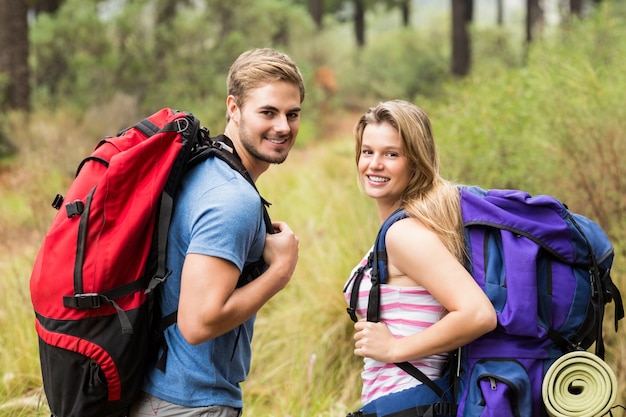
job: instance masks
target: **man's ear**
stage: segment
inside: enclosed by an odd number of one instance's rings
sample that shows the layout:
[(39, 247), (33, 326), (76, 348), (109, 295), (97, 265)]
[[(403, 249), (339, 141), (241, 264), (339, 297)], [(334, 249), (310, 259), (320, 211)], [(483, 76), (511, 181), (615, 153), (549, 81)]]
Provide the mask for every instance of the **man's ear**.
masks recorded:
[(239, 123), (240, 119), (240, 109), (237, 100), (234, 96), (230, 95), (227, 97), (227, 101), (226, 105), (227, 109), (230, 119), (238, 123)]

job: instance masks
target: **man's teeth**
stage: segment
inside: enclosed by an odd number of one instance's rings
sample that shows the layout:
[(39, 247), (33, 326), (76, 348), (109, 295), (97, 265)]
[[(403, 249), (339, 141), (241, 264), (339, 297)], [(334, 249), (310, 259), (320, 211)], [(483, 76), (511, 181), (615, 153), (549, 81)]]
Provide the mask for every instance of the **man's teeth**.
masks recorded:
[(281, 140), (275, 139), (267, 139), (271, 142), (277, 144), (282, 144), (286, 143), (286, 139)]

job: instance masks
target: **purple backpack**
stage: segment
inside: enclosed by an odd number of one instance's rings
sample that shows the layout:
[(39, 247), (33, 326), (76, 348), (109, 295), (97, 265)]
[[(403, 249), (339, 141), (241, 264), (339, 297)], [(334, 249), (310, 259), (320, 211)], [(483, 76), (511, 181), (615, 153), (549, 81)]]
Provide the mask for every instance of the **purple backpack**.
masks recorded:
[[(566, 206), (554, 198), (546, 195), (533, 196), (518, 190), (486, 190), (476, 187), (461, 187), (461, 208), (469, 257), (467, 268), (494, 305), (498, 320), (496, 329), (460, 349), (460, 356), (452, 355), (456, 360), (452, 364), (450, 383), (458, 404), (457, 416), (498, 416), (547, 416), (541, 394), (543, 377), (551, 364), (567, 352), (587, 349), (595, 343), (595, 354), (604, 359), (602, 328), (605, 304), (615, 302), (615, 329), (624, 312), (621, 294), (610, 278), (614, 252), (610, 241), (599, 225), (583, 216), (570, 212)], [(391, 224), (409, 215), (399, 209), (387, 219), (380, 229), (370, 263), (372, 270), (372, 286), (368, 306), (368, 321), (378, 321), (380, 283), (385, 283), (387, 278), (385, 241), (384, 236)], [(404, 370), (409, 363), (399, 364)]]

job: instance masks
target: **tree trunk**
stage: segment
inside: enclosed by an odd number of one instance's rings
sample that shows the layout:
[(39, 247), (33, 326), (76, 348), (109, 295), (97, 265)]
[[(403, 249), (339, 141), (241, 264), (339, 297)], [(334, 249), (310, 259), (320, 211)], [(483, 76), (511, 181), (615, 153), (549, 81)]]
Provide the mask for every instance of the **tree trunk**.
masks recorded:
[(324, 0), (309, 0), (309, 11), (314, 22), (318, 30), (318, 31), (322, 29), (323, 25), (323, 20)]
[(60, 7), (63, 1), (64, 0), (38, 0), (34, 1), (30, 1), (29, 4), (31, 4), (35, 14), (44, 13), (54, 14)]
[(497, 3), (496, 8), (497, 6), (496, 15), (496, 22), (498, 26), (503, 26), (504, 24), (504, 11), (503, 0), (497, 0)]
[(465, 14), (466, 24), (470, 24), (473, 20), (474, 12), (474, 0), (466, 0)]
[(365, 7), (364, 0), (354, 0), (354, 4), (355, 8), (354, 13), (354, 23), (356, 42), (359, 48), (365, 46)]
[(177, 13), (179, 4), (178, 0), (158, 0), (156, 3), (156, 20), (155, 25), (157, 30), (155, 32), (155, 41), (158, 46), (155, 50), (155, 80), (161, 80), (166, 79), (170, 69), (167, 64), (166, 56), (170, 50), (175, 49), (176, 42), (176, 38), (171, 35), (173, 23)]
[(465, 76), (469, 73), (471, 64), (471, 43), (470, 34), (468, 28), (468, 21), (470, 21), (472, 14), (472, 3), (465, 0), (452, 0), (452, 54), (451, 71), (453, 75), (461, 77)]
[(400, 5), (401, 9), (402, 17), (402, 26), (405, 27), (409, 27), (410, 25), (411, 4), (411, 0), (403, 0)]
[(570, 0), (570, 16), (582, 17), (583, 5), (583, 1), (581, 0)]
[(526, 40), (527, 44), (530, 44), (534, 38), (536, 26), (541, 22), (542, 18), (542, 13), (540, 5), (539, 0), (527, 0), (527, 5), (526, 28)]
[(156, 18), (156, 25), (170, 25), (174, 18), (177, 12), (177, 7), (178, 3), (177, 0), (159, 0), (156, 4), (157, 9)]
[(15, 109), (30, 110), (30, 92), (28, 58), (29, 51), (27, 17), (27, 7), (24, 0), (0, 0), (0, 80), (6, 76), (6, 82), (0, 84), (0, 109)]

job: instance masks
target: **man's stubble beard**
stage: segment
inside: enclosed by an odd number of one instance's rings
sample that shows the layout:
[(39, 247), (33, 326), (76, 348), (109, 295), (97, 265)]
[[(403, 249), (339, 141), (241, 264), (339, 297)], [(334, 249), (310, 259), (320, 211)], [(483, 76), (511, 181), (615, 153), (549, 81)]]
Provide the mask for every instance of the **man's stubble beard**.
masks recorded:
[(256, 159), (267, 163), (274, 164), (281, 164), (285, 161), (287, 157), (289, 152), (283, 153), (285, 154), (280, 153), (273, 157), (270, 155), (264, 154), (258, 150), (253, 141), (248, 139), (252, 136), (246, 128), (244, 123), (242, 123), (239, 129), (239, 133), (240, 141), (243, 147), (250, 155)]

